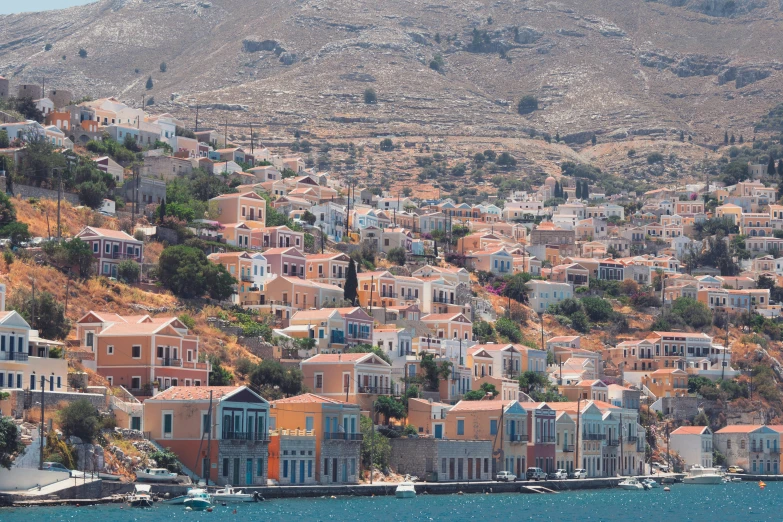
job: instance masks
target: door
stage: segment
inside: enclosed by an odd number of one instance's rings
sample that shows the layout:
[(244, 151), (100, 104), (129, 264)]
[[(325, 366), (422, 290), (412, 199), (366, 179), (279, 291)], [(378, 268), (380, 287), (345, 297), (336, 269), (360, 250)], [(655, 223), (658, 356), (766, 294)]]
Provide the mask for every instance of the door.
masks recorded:
[(296, 482), (296, 460), (291, 460), (291, 467), (290, 465), (291, 471), (291, 484), (295, 484)]
[(435, 428), (435, 433), (434, 435), (435, 439), (442, 439), (443, 437), (443, 425), (441, 424), (437, 424), (433, 427)]
[(348, 459), (343, 459), (342, 474), (342, 481), (343, 483), (347, 483), (348, 479), (347, 470)]
[(337, 474), (338, 460), (337, 458), (333, 458), (332, 463), (332, 481), (333, 483), (337, 483)]
[(305, 460), (300, 460), (299, 463), (300, 464), (299, 469), (299, 481), (300, 483), (304, 483), (305, 477)]
[(137, 416), (135, 416), (131, 418), (131, 429), (139, 431), (141, 430), (141, 418)]
[(238, 485), (240, 482), (239, 483), (240, 469), (240, 459), (238, 458), (234, 458), (233, 461), (233, 479), (232, 484)]
[(247, 460), (246, 458), (246, 485), (252, 485), (253, 483), (253, 460), (252, 458), (248, 458)]

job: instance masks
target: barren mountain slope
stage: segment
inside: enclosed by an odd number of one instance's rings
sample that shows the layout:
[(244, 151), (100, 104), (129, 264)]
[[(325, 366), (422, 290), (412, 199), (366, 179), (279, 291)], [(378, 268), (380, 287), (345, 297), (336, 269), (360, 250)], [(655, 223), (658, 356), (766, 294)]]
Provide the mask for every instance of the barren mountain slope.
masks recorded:
[[(116, 95), (140, 104), (142, 95), (154, 96), (157, 105), (192, 121), (195, 104), (218, 106), (201, 114), (206, 123), (255, 121), (263, 124), (306, 127), (357, 136), (379, 133), (496, 136), (523, 136), (532, 128), (584, 142), (592, 131), (620, 138), (627, 133), (660, 135), (676, 128), (695, 134), (697, 142), (716, 142), (725, 126), (750, 136), (750, 124), (775, 104), (781, 93), (783, 42), (779, 32), (783, 14), (780, 0), (606, 0), (429, 2), (392, 0), (382, 2), (333, 0), (272, 1), (230, 0), (104, 0), (95, 4), (60, 11), (0, 17), (0, 74), (17, 81), (45, 82), (92, 96)], [(528, 93), (539, 97), (541, 110), (526, 118), (516, 114), (516, 100)], [(364, 106), (361, 93), (369, 86), (378, 92), (379, 104)], [(429, 63), (438, 54), (444, 59), (441, 73), (431, 69)], [(155, 81), (152, 90), (144, 89), (148, 75)], [(160, 72), (160, 62), (167, 62), (167, 72)]]

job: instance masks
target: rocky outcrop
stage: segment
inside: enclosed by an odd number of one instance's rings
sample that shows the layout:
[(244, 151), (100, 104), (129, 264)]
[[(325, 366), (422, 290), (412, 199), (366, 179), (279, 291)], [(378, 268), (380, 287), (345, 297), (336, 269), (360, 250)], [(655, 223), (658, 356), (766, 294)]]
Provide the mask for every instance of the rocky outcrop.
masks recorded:
[(680, 77), (707, 76), (718, 74), (728, 62), (728, 59), (716, 57), (710, 57), (702, 55), (688, 55), (678, 62), (671, 70)]
[(586, 34), (573, 30), (561, 29), (557, 29), (556, 33), (563, 36), (577, 37), (581, 38), (586, 36)]
[(591, 131), (584, 131), (580, 132), (568, 134), (562, 137), (563, 141), (568, 144), (582, 144), (590, 141), (595, 134), (595, 132)]
[(540, 39), (543, 35), (543, 33), (533, 28), (529, 27), (523, 27), (515, 29), (514, 40), (517, 43), (523, 45), (529, 45), (534, 43)]
[(748, 66), (750, 67), (730, 67), (721, 72), (718, 76), (718, 83), (722, 85), (729, 82), (734, 81), (737, 89), (741, 88), (766, 78), (770, 76), (772, 71), (770, 69)]
[(279, 46), (278, 42), (274, 40), (268, 39), (261, 40), (256, 38), (247, 38), (243, 40), (243, 50), (246, 52), (253, 53), (263, 51), (273, 51)]

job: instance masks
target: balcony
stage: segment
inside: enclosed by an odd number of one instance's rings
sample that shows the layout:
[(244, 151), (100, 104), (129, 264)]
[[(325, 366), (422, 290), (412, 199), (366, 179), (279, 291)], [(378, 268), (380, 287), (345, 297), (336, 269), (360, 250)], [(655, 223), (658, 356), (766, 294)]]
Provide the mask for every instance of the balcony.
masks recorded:
[(586, 440), (596, 441), (599, 440), (603, 440), (606, 438), (605, 434), (595, 433), (587, 433), (583, 435), (583, 439)]
[(359, 386), (359, 393), (363, 394), (386, 395), (391, 395), (392, 389), (387, 387), (365, 386)]
[(571, 444), (572, 445), (564, 445), (562, 449), (563, 452), (569, 452), (573, 453), (575, 450), (575, 445)]
[(3, 353), (4, 357), (2, 360), (22, 362), (27, 362), (29, 357), (28, 353), (24, 352), (15, 352), (11, 351)]
[(507, 440), (512, 443), (524, 443), (528, 442), (528, 437), (526, 433), (515, 433), (517, 434), (507, 435)]
[(330, 340), (329, 342), (333, 344), (345, 344), (345, 337), (343, 332), (339, 331), (332, 331), (330, 336)]
[(240, 431), (223, 431), (221, 439), (224, 440), (232, 440), (255, 441), (268, 441), (266, 433), (255, 431), (246, 432)]
[(638, 440), (638, 436), (636, 435), (630, 435), (624, 438), (624, 442), (627, 443), (631, 444), (632, 443), (636, 443)]
[(242, 282), (253, 282), (253, 276), (249, 274), (244, 274), (240, 276)]
[(380, 293), (379, 297), (382, 298), (397, 298), (398, 296), (399, 295), (395, 292), (387, 291), (388, 292), (384, 292)]
[(340, 440), (355, 441), (359, 441), (363, 440), (363, 435), (360, 433), (331, 432), (330, 432), (324, 432), (324, 440)]
[(537, 443), (543, 444), (554, 443), (556, 442), (556, 439), (554, 435), (540, 435), (537, 439)]
[(610, 446), (619, 446), (619, 439), (608, 439), (607, 441), (607, 445)]
[(455, 304), (454, 299), (450, 299), (445, 297), (433, 297), (433, 303), (446, 304)]
[(350, 333), (350, 331), (347, 337), (347, 338), (355, 340), (367, 340), (371, 339), (371, 336), (369, 332), (360, 332)]
[(163, 358), (162, 361), (161, 365), (167, 367), (182, 367), (182, 361), (181, 359), (173, 358)]
[(114, 252), (110, 255), (112, 259), (126, 259), (139, 260), (140, 256), (140, 255), (126, 253), (118, 252)]

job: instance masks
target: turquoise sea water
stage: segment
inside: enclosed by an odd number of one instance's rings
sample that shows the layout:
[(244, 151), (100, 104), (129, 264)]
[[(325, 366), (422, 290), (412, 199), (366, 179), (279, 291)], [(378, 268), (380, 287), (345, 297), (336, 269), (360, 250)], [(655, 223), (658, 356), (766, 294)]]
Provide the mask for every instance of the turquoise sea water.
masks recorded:
[(661, 488), (648, 491), (597, 490), (556, 494), (420, 495), (416, 498), (403, 500), (392, 497), (355, 497), (273, 500), (264, 503), (217, 506), (213, 512), (185, 512), (183, 507), (158, 505), (147, 510), (110, 505), (88, 507), (24, 508), (0, 508), (0, 522), (17, 522), (102, 521), (106, 522), (251, 521), (277, 521), (298, 522), (321, 521), (360, 521), (365, 522), (398, 521), (525, 521), (646, 521), (680, 522), (691, 521), (727, 522), (738, 521), (783, 521), (783, 483), (769, 483), (762, 492), (756, 483), (733, 483), (724, 485), (706, 486), (677, 484), (668, 494)]

